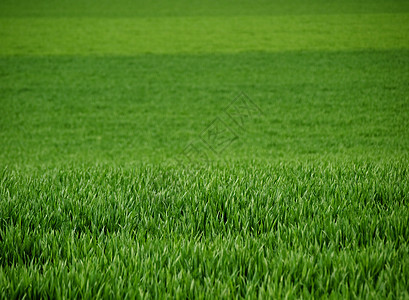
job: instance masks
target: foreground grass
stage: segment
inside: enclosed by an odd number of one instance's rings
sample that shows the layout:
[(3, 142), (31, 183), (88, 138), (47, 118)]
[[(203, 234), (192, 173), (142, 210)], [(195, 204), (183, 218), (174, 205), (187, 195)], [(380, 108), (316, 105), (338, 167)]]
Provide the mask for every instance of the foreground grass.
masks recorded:
[(408, 219), (409, 171), (406, 163), (371, 164), (370, 163), (280, 164), (266, 166), (239, 166), (225, 165), (184, 168), (167, 166), (141, 166), (135, 169), (108, 168), (104, 167), (55, 169), (44, 172), (15, 171), (3, 168), (0, 179), (0, 294), (2, 298), (28, 297), (89, 297), (102, 296), (123, 298), (136, 296), (155, 297), (166, 295), (170, 297), (273, 296), (323, 296), (336, 295), (344, 297), (368, 296), (375, 297), (408, 297), (409, 236)]

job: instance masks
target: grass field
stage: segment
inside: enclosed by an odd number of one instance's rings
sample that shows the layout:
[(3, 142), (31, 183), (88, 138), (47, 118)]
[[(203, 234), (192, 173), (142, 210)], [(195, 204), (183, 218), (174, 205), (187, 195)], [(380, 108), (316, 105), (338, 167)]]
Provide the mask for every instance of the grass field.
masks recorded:
[(403, 1), (263, 1), (101, 1), (4, 1), (0, 2), (0, 298), (263, 298), (409, 298), (409, 1)]

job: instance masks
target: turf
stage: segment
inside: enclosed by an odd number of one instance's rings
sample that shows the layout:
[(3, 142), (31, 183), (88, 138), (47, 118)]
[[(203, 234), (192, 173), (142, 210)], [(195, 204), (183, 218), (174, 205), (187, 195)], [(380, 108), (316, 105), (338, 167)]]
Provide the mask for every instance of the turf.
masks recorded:
[(299, 50), (345, 50), (369, 48), (374, 49), (400, 49), (408, 47), (409, 21), (409, 14), (344, 14), (340, 15), (303, 15), (295, 17), (291, 15), (269, 16), (227, 16), (166, 17), (162, 17), (158, 23), (158, 17), (144, 18), (63, 18), (4, 18), (1, 23), (2, 45), (0, 55), (133, 55), (151, 53), (157, 54), (210, 53), (234, 53), (248, 51), (265, 51), (269, 52)]
[(5, 295), (37, 297), (84, 297), (169, 296), (173, 297), (256, 296), (358, 296), (407, 297), (407, 283), (409, 259), (406, 201), (409, 193), (407, 165), (374, 165), (362, 164), (338, 165), (304, 165), (207, 167), (187, 170), (150, 166), (129, 170), (105, 168), (50, 170), (29, 175), (9, 170), (3, 171), (0, 192), (3, 198), (0, 208), (2, 215), (2, 274), (0, 281)]
[[(0, 15), (0, 298), (163, 298), (263, 298), (272, 297), (409, 298), (408, 174), (409, 126), (409, 7), (406, 1), (354, 1), (342, 3), (315, 1), (259, 1), (218, 1), (132, 2), (122, 0), (114, 5), (106, 0), (97, 5), (87, 1), (1, 1)], [(234, 114), (236, 101), (245, 101), (238, 114)], [(208, 134), (220, 125), (222, 136)]]
[(224, 119), (232, 129), (236, 129), (226, 114), (226, 108), (240, 91), (245, 91), (263, 113), (250, 117), (243, 130), (237, 131), (238, 139), (225, 151), (213, 159), (256, 160), (270, 161), (299, 159), (311, 155), (354, 158), (365, 157), (383, 158), (406, 155), (409, 141), (408, 124), (409, 107), (407, 83), (409, 78), (409, 51), (386, 51), (274, 53), (249, 53), (230, 55), (146, 55), (135, 57), (66, 57), (30, 58), (13, 57), (0, 59), (3, 72), (2, 88), (3, 116), (0, 122), (2, 140), (0, 156), (9, 163), (30, 165), (38, 163), (52, 165), (68, 162), (83, 163), (105, 162), (115, 164), (135, 162), (169, 162), (185, 148), (188, 143), (195, 141), (210, 122), (217, 117)]

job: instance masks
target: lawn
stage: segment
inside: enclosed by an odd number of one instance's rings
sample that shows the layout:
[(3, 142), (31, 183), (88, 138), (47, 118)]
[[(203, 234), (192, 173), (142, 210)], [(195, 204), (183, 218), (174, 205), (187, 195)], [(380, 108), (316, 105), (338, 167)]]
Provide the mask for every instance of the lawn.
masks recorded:
[(409, 1), (349, 1), (338, 3), (319, 1), (155, 1), (57, 1), (5, 1), (0, 2), (0, 298), (298, 298), (302, 297), (371, 298), (409, 298)]

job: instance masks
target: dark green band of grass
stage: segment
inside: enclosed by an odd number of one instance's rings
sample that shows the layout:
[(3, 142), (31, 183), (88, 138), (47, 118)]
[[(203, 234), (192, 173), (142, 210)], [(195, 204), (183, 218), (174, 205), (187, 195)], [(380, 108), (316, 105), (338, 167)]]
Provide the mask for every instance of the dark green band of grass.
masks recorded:
[[(64, 162), (86, 163), (169, 162), (190, 143), (197, 141), (200, 135), (217, 116), (237, 133), (238, 139), (225, 150), (211, 159), (255, 160), (270, 161), (314, 156), (355, 158), (365, 156), (384, 158), (405, 155), (409, 148), (408, 124), (409, 106), (408, 92), (409, 66), (409, 52), (405, 50), (385, 51), (252, 53), (201, 55), (144, 55), (133, 57), (13, 57), (0, 59), (1, 81), (0, 156), (3, 164), (57, 165)], [(264, 113), (247, 119), (244, 129), (238, 129), (226, 113), (226, 108), (241, 90), (245, 92)]]

